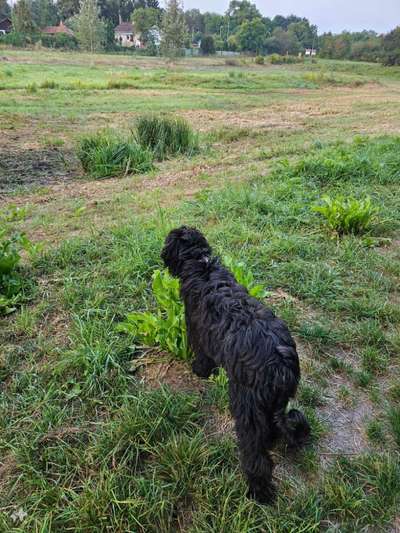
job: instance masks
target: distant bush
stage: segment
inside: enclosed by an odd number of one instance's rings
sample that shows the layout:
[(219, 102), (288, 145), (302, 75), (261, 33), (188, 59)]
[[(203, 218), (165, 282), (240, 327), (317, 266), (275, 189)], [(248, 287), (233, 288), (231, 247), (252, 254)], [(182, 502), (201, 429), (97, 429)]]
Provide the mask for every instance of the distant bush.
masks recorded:
[(153, 168), (153, 155), (149, 150), (141, 146), (130, 136), (124, 138), (116, 133), (109, 130), (85, 136), (80, 140), (77, 155), (81, 162), (84, 171), (97, 178), (126, 175), (130, 174), (147, 172)]
[(43, 89), (55, 89), (59, 86), (58, 85), (54, 80), (46, 80), (42, 82), (39, 87)]
[(42, 34), (41, 37), (41, 42), (42, 46), (49, 48), (62, 49), (70, 50), (74, 50), (78, 48), (78, 43), (75, 37), (71, 35), (60, 33), (54, 35)]
[(200, 47), (202, 55), (211, 55), (215, 54), (215, 47), (214, 38), (210, 35), (206, 35), (202, 38)]
[(325, 219), (328, 226), (339, 235), (348, 234), (360, 234), (369, 230), (376, 214), (377, 210), (373, 205), (370, 197), (360, 200), (353, 198), (348, 198), (338, 197), (333, 199), (329, 196), (324, 196), (322, 200), (324, 204), (320, 206), (314, 206), (313, 210), (321, 214)]
[(135, 133), (138, 143), (142, 146), (153, 151), (156, 158), (161, 160), (167, 157), (182, 154), (190, 155), (196, 152), (199, 146), (198, 137), (186, 120), (178, 117), (153, 115), (144, 115), (137, 120)]
[(126, 80), (121, 80), (115, 79), (117, 80), (109, 80), (107, 84), (107, 88), (110, 89), (122, 89), (135, 88), (137, 87), (133, 83)]
[(0, 35), (0, 44), (3, 44), (16, 47), (25, 47), (31, 44), (33, 44), (38, 41), (39, 36), (34, 35), (30, 35), (18, 32), (12, 32), (5, 35)]
[(38, 87), (36, 83), (34, 82), (26, 86), (26, 89), (28, 93), (32, 94), (37, 93)]
[(259, 55), (255, 57), (254, 62), (258, 65), (263, 65), (265, 64), (265, 60), (264, 56)]
[(304, 58), (292, 55), (285, 55), (273, 54), (268, 57), (271, 64), (293, 64), (300, 63), (304, 62)]

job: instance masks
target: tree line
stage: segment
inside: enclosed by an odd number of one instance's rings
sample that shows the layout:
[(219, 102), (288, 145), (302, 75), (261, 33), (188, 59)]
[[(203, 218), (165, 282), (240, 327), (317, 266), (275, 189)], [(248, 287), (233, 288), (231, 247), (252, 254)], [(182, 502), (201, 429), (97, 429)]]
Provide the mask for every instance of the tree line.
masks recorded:
[(164, 9), (156, 0), (18, 0), (12, 10), (6, 0), (0, 0), (0, 18), (11, 15), (13, 22), (13, 33), (18, 34), (25, 43), (33, 40), (45, 26), (57, 24), (61, 20), (75, 31), (77, 45), (86, 50), (112, 49), (117, 46), (114, 40), (114, 27), (121, 21), (132, 21), (136, 32), (140, 33), (142, 41), (150, 53), (158, 53), (151, 29), (159, 28), (162, 38), (162, 52), (169, 53), (200, 44), (204, 54), (213, 54), (216, 49), (263, 55), (268, 54), (297, 55), (307, 48), (317, 48), (320, 56), (327, 58), (372, 61), (382, 61), (388, 64), (400, 64), (400, 26), (386, 35), (378, 35), (375, 31), (345, 32), (339, 34), (325, 33), (318, 36), (317, 27), (306, 18), (294, 15), (286, 16), (264, 17), (253, 3), (247, 0), (231, 0), (226, 13), (201, 12), (197, 9), (184, 10), (179, 0), (168, 0)]

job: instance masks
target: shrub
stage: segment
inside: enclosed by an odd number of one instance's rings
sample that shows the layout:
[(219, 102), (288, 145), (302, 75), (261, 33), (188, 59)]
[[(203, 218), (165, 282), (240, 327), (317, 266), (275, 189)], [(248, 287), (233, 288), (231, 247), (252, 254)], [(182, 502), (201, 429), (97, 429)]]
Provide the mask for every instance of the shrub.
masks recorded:
[(210, 35), (206, 35), (202, 38), (200, 47), (202, 55), (211, 55), (215, 54), (215, 47), (214, 38)]
[(36, 83), (34, 82), (28, 85), (27, 85), (26, 89), (28, 93), (33, 94), (37, 93), (38, 87)]
[(259, 56), (261, 55), (257, 56), (256, 56), (254, 60), (257, 65), (263, 65), (265, 64), (265, 60), (264, 56)]
[(97, 178), (147, 172), (153, 168), (153, 157), (151, 152), (136, 143), (134, 139), (130, 136), (126, 139), (112, 131), (108, 130), (85, 136), (80, 141), (77, 154), (84, 170), (86, 172)]
[(186, 120), (178, 117), (174, 117), (151, 115), (144, 115), (137, 120), (136, 127), (136, 137), (139, 144), (144, 147), (153, 151), (156, 158), (161, 160), (169, 156), (173, 156), (179, 154), (185, 154), (190, 155), (194, 153), (198, 150), (198, 136), (193, 131), (191, 127)]
[(126, 80), (109, 80), (107, 84), (107, 88), (110, 89), (121, 89), (136, 88), (136, 86), (130, 82)]
[(326, 195), (322, 199), (325, 205), (319, 206), (314, 206), (313, 210), (323, 215), (329, 227), (340, 235), (345, 234), (359, 234), (368, 231), (370, 228), (377, 210), (372, 204), (370, 196), (361, 201), (354, 198), (348, 198), (338, 197), (334, 199)]
[(271, 64), (291, 64), (300, 63), (304, 62), (304, 59), (300, 57), (291, 55), (285, 55), (273, 54), (269, 56), (269, 60)]
[[(186, 328), (183, 303), (180, 298), (179, 280), (171, 276), (167, 270), (162, 271), (156, 270), (152, 277), (152, 290), (157, 306), (155, 313), (147, 312), (134, 312), (127, 315), (126, 320), (117, 326), (118, 331), (126, 333), (130, 335), (143, 345), (151, 347), (158, 346), (162, 349), (170, 352), (180, 359), (186, 360), (191, 357), (186, 335)], [(243, 263), (235, 263), (229, 258), (224, 258), (225, 265), (233, 272), (238, 282), (245, 286), (251, 295), (260, 298), (265, 297), (266, 291), (259, 285), (255, 285), (253, 275), (247, 272)]]
[(58, 33), (54, 35), (43, 34), (41, 37), (41, 42), (42, 46), (49, 48), (64, 49), (69, 50), (73, 50), (77, 49), (78, 45), (77, 41), (75, 37), (67, 34)]

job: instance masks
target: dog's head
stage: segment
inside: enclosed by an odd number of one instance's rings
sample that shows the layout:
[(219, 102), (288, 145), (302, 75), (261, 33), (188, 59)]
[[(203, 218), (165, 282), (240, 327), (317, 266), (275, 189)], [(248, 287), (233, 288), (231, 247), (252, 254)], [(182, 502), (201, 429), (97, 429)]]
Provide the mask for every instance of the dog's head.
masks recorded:
[(167, 236), (161, 255), (165, 265), (173, 276), (179, 276), (186, 260), (199, 260), (204, 259), (210, 256), (212, 251), (207, 241), (200, 231), (194, 228), (183, 226), (173, 230)]

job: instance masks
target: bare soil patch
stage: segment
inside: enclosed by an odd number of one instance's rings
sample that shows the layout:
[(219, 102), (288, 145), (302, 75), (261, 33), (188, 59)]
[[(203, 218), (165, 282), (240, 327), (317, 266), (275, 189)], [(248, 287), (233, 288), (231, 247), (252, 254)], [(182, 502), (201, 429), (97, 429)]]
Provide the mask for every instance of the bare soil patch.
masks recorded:
[(188, 363), (171, 358), (168, 354), (158, 353), (157, 354), (134, 360), (134, 366), (138, 371), (138, 375), (147, 386), (154, 389), (166, 385), (174, 390), (188, 392), (201, 392), (205, 390), (206, 382), (194, 375)]
[(59, 183), (67, 182), (76, 177), (77, 171), (77, 164), (71, 152), (61, 151), (55, 148), (45, 148), (41, 149), (33, 148), (21, 149), (17, 148), (2, 149), (0, 156), (0, 193), (9, 193), (19, 188), (23, 187), (42, 186)]

